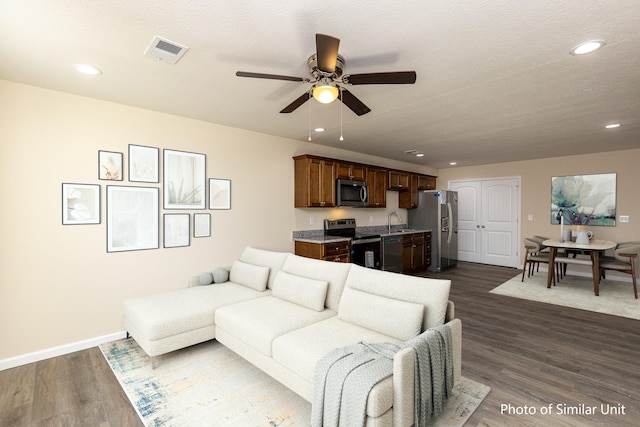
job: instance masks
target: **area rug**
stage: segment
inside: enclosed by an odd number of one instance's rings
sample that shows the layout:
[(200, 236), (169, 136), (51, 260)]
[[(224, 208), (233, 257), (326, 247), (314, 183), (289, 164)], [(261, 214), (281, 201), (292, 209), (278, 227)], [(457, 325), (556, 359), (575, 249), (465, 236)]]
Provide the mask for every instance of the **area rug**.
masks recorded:
[(640, 320), (640, 300), (634, 299), (633, 287), (630, 282), (602, 279), (599, 288), (599, 296), (595, 296), (593, 289), (593, 280), (588, 277), (566, 276), (547, 290), (547, 273), (539, 272), (521, 282), (522, 274), (513, 278), (490, 291), (492, 293), (579, 309)]
[[(150, 359), (133, 339), (129, 338), (104, 344), (100, 348), (129, 399), (146, 427), (209, 426), (309, 426), (311, 404), (214, 340), (158, 357), (158, 366), (152, 371)], [(440, 427), (462, 426), (490, 391), (489, 387), (463, 377), (455, 387), (453, 395), (446, 404), (445, 411), (432, 425)]]

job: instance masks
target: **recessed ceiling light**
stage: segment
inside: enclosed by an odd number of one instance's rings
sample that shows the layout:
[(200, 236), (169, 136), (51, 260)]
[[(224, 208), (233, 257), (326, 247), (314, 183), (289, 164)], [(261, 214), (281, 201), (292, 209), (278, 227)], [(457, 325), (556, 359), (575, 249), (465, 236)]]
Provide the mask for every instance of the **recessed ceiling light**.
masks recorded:
[(86, 64), (74, 64), (73, 67), (79, 72), (90, 75), (98, 75), (103, 74), (101, 70), (93, 66)]
[(316, 128), (313, 130), (316, 132), (323, 132), (327, 129), (320, 127)]
[(417, 152), (416, 157), (423, 157), (424, 155), (424, 153), (418, 153)]
[(607, 129), (612, 129), (620, 127), (622, 125), (619, 123), (611, 123), (613, 124), (609, 124), (604, 127)]
[(592, 40), (590, 41), (584, 42), (578, 45), (571, 50), (571, 54), (576, 55), (581, 55), (590, 53), (604, 46), (606, 42), (603, 40)]
[(448, 164), (452, 166), (457, 165), (457, 162), (451, 162)]

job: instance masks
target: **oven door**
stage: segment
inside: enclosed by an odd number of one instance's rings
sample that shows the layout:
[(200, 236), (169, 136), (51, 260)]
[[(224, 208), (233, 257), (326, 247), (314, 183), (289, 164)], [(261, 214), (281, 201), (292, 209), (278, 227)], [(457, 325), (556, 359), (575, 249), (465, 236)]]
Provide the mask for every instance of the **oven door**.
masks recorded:
[(381, 260), (380, 256), (381, 252), (381, 240), (378, 236), (377, 238), (355, 239), (351, 241), (351, 262), (368, 268), (381, 269)]

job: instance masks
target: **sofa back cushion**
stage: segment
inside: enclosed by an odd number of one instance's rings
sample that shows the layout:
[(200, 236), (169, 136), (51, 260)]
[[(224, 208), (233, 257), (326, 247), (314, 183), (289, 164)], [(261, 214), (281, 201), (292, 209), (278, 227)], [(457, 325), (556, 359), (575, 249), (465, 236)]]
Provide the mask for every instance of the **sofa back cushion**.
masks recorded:
[(230, 281), (260, 291), (266, 290), (268, 277), (269, 277), (269, 267), (254, 265), (240, 261), (235, 261), (231, 268), (229, 277)]
[(325, 309), (325, 303), (328, 286), (328, 282), (308, 278), (291, 274), (280, 270), (277, 274), (273, 285), (272, 294), (275, 297), (301, 305), (316, 311), (320, 312)]
[(251, 247), (246, 247), (239, 259), (241, 261), (249, 264), (267, 267), (269, 268), (270, 272), (268, 279), (267, 287), (271, 289), (277, 273), (282, 267), (285, 261), (290, 254), (285, 252), (278, 252), (259, 249)]
[(451, 282), (450, 280), (430, 279), (370, 269), (353, 264), (346, 281), (346, 287), (385, 297), (403, 301), (422, 304), (424, 308), (422, 330), (444, 324)]
[(327, 307), (334, 311), (338, 311), (339, 306), (346, 279), (352, 264), (323, 261), (290, 254), (283, 266), (282, 270), (292, 274), (309, 278), (328, 282), (328, 286), (326, 302)]
[(375, 295), (347, 287), (344, 291), (339, 307), (338, 316), (341, 320), (385, 334), (403, 341), (408, 340), (420, 334), (423, 321), (424, 309), (423, 305)]

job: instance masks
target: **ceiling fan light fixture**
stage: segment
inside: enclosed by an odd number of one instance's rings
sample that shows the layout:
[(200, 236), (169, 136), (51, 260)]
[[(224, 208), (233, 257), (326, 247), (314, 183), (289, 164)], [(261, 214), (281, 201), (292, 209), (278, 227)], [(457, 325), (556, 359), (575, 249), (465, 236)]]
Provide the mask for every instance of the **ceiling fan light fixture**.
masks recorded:
[(339, 90), (337, 86), (331, 85), (325, 83), (319, 86), (314, 86), (312, 92), (314, 97), (317, 101), (321, 103), (326, 104), (330, 103), (336, 100), (338, 96)]

